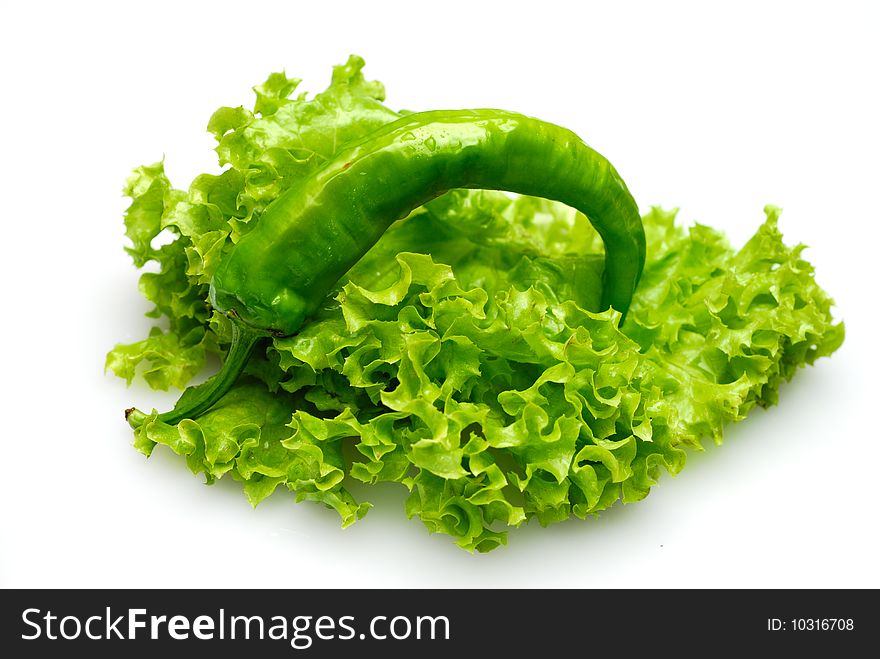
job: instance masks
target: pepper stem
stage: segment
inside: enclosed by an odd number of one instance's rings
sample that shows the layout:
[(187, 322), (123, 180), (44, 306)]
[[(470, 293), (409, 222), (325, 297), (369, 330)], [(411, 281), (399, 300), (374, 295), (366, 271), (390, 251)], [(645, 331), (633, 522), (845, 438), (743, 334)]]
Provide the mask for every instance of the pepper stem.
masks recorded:
[[(197, 417), (210, 409), (234, 385), (247, 363), (258, 341), (268, 335), (265, 331), (253, 329), (232, 318), (232, 341), (226, 358), (219, 372), (200, 385), (187, 388), (183, 393), (172, 410), (158, 415), (157, 420), (173, 425), (184, 419)], [(139, 428), (149, 416), (134, 408), (130, 408), (125, 411), (125, 418), (133, 428)]]

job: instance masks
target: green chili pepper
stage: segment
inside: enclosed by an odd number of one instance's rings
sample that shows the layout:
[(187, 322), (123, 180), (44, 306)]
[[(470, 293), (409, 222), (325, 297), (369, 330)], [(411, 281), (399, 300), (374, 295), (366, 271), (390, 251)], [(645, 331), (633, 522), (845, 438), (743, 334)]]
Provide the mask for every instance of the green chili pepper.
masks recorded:
[[(218, 266), (210, 286), (210, 303), (231, 318), (234, 330), (231, 348), (220, 372), (203, 384), (186, 390), (172, 411), (157, 416), (167, 424), (198, 416), (210, 408), (233, 385), (261, 337), (293, 335), (320, 306), (342, 276), (373, 246), (392, 223), (407, 216), (412, 210), (454, 188), (494, 189), (553, 199), (585, 213), (604, 241), (605, 255), (602, 308), (612, 307), (625, 315), (645, 263), (645, 237), (637, 206), (614, 167), (572, 132), (558, 126), (518, 114), (496, 110), (464, 110), (414, 113), (388, 124), (341, 151), (313, 175), (287, 190), (266, 209), (257, 226), (240, 240)], [(131, 408), (125, 416), (135, 428), (148, 417)]]

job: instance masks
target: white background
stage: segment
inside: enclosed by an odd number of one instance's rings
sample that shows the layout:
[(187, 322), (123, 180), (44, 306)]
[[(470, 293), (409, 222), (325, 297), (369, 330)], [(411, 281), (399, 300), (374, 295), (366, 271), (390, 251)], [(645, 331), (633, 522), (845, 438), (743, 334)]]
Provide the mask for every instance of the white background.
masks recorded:
[[(171, 3), (153, 1), (126, 3), (3, 3), (0, 13), (0, 174), (2, 238), (2, 418), (0, 428), (0, 586), (464, 587), (880, 587), (878, 382), (878, 190), (880, 171), (878, 12), (874, 3), (737, 3), (725, 11), (710, 3), (441, 2)], [(141, 339), (150, 327), (123, 237), (121, 185), (132, 167), (166, 157), (167, 171), (176, 187), (186, 187), (197, 173), (218, 171), (205, 122), (218, 106), (252, 103), (250, 87), (280, 68), (305, 80), (300, 90), (321, 91), (350, 52), (365, 56), (367, 76), (385, 82), (390, 107), (413, 109), (496, 106), (528, 113), (572, 128), (616, 164), (643, 210), (655, 204), (681, 207), (680, 220), (721, 227), (738, 246), (759, 226), (765, 202), (784, 207), (781, 226), (788, 242), (806, 242), (820, 282), (836, 299), (849, 334), (842, 349), (782, 388), (781, 405), (729, 429), (724, 447), (693, 455), (679, 478), (665, 477), (644, 502), (614, 508), (595, 521), (572, 521), (543, 530), (534, 523), (511, 533), (509, 546), (485, 555), (469, 555), (402, 514), (403, 487), (376, 488), (368, 517), (342, 532), (335, 513), (279, 492), (252, 511), (234, 481), (206, 487), (165, 449), (147, 461), (135, 449), (121, 410), (130, 405), (164, 408), (175, 399), (102, 373), (105, 352), (116, 343)]]

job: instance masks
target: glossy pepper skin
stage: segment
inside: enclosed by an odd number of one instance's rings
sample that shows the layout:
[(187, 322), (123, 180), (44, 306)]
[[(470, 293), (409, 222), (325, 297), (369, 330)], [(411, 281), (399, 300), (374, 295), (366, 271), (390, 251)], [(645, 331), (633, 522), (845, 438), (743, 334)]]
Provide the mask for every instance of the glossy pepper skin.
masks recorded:
[(231, 311), (246, 324), (281, 336), (293, 334), (322, 303), (341, 277), (375, 244), (390, 225), (437, 196), (455, 188), (497, 189), (552, 199), (574, 207), (589, 218), (605, 242), (606, 257), (602, 305), (626, 313), (645, 262), (645, 240), (638, 208), (619, 175), (609, 162), (568, 129), (518, 114), (496, 110), (464, 110), (415, 113), (394, 121), (340, 152), (317, 173), (287, 191), (268, 207), (254, 230), (244, 236), (218, 267), (211, 286), (211, 300), (217, 310)]
[[(291, 187), (267, 208), (256, 227), (241, 239), (219, 264), (210, 287), (210, 303), (233, 320), (233, 341), (221, 372), (203, 384), (186, 390), (174, 409), (157, 417), (168, 424), (197, 416), (210, 409), (234, 383), (261, 337), (293, 335), (324, 301), (343, 275), (376, 243), (391, 224), (432, 199), (454, 188), (497, 189), (560, 201), (586, 214), (606, 245), (602, 305), (626, 314), (645, 262), (645, 237), (637, 206), (620, 176), (609, 162), (568, 129), (519, 114), (499, 110), (483, 109), (414, 113), (387, 124), (360, 141), (347, 146), (310, 177)], [(129, 423), (137, 428), (148, 416), (132, 408), (125, 413)]]

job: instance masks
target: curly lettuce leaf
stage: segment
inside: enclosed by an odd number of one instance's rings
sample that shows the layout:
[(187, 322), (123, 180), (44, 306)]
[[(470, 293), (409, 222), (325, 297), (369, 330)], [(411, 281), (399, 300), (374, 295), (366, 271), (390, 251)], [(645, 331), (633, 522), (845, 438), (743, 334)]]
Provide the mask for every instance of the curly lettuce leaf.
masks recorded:
[[(735, 251), (718, 232), (700, 224), (686, 230), (675, 223), (675, 212), (653, 209), (644, 216), (648, 261), (625, 325), (615, 311), (599, 311), (603, 265), (602, 242), (583, 215), (554, 202), (490, 191), (458, 191), (439, 197), (394, 226), (340, 282), (320, 313), (295, 336), (276, 340), (248, 364), (246, 375), (208, 414), (169, 427), (152, 416), (135, 434), (135, 446), (146, 454), (163, 443), (209, 482), (225, 476), (238, 480), (253, 506), (280, 488), (335, 509), (346, 526), (363, 516), (370, 505), (351, 496), (350, 483), (399, 482), (410, 491), (404, 511), (468, 550), (488, 551), (507, 542), (507, 531), (533, 519), (543, 524), (596, 514), (619, 501), (644, 499), (662, 472), (679, 473), (689, 451), (708, 438), (720, 443), (725, 425), (743, 418), (754, 407), (776, 404), (781, 385), (802, 366), (834, 352), (844, 339), (843, 325), (833, 322), (831, 300), (819, 287), (801, 246), (786, 247), (777, 228), (778, 209), (767, 207), (767, 219), (747, 245)], [(296, 92), (301, 81), (278, 72), (256, 87), (254, 108), (220, 108), (209, 121), (224, 172), (197, 177), (186, 192), (172, 188), (160, 163), (137, 169), (125, 187), (133, 201), (124, 218), (136, 266), (155, 261), (159, 266), (141, 276), (140, 291), (156, 306), (148, 315), (167, 320), (168, 328), (154, 328), (145, 340), (111, 350), (106, 366), (129, 382), (140, 373), (154, 388), (183, 387), (229, 340), (228, 320), (210, 311), (206, 287), (219, 260), (283, 190), (314, 171), (341, 147), (400, 115), (383, 105), (384, 87), (363, 77), (360, 57), (334, 69), (330, 88), (311, 99)], [(174, 236), (172, 243), (153, 247), (163, 229)]]
[[(106, 367), (130, 383), (137, 369), (147, 375), (147, 383), (156, 388), (181, 387), (203, 367), (209, 354), (223, 355), (220, 347), (226, 337), (211, 336), (211, 312), (207, 302), (208, 284), (221, 257), (279, 193), (318, 167), (345, 142), (362, 137), (375, 128), (399, 116), (381, 104), (385, 92), (382, 84), (364, 79), (362, 58), (351, 56), (346, 64), (335, 67), (329, 88), (311, 100), (304, 95), (288, 99), (300, 82), (281, 73), (272, 73), (264, 83), (254, 88), (257, 98), (253, 111), (242, 108), (220, 108), (211, 118), (207, 128), (217, 138), (220, 163), (233, 165), (219, 175), (198, 175), (186, 192), (173, 187), (165, 174), (163, 161), (138, 168), (127, 180), (123, 193), (133, 200), (124, 215), (126, 234), (133, 244), (126, 248), (138, 268), (155, 261), (159, 267), (140, 276), (140, 292), (155, 305), (149, 316), (166, 320), (170, 326), (138, 343), (117, 346), (108, 356)], [(170, 232), (175, 240), (158, 248), (153, 245), (162, 231)], [(203, 340), (192, 333), (197, 329), (209, 335)], [(178, 374), (161, 374), (168, 369), (176, 370)]]

